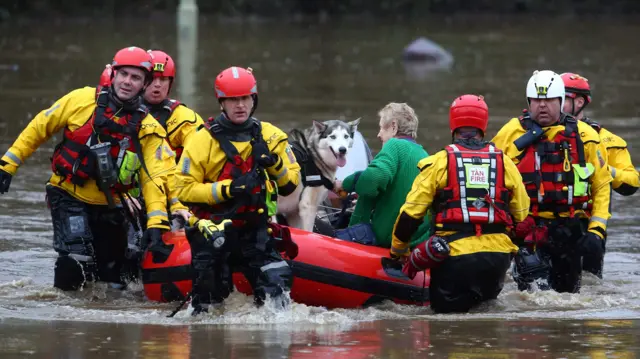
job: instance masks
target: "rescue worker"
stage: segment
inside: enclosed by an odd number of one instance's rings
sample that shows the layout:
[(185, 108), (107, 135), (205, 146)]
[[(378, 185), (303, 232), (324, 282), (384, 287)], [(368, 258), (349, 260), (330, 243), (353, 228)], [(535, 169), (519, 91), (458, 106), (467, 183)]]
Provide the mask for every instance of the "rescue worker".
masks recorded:
[(166, 132), (142, 105), (141, 95), (152, 79), (152, 58), (145, 50), (134, 46), (118, 50), (112, 61), (112, 85), (97, 94), (94, 87), (86, 87), (72, 91), (47, 109), (40, 112), (28, 125), (0, 161), (0, 193), (6, 192), (19, 166), (41, 145), (59, 130), (64, 129), (62, 141), (55, 148), (52, 159), (53, 173), (46, 186), (47, 200), (51, 211), (54, 234), (53, 246), (58, 254), (54, 270), (54, 286), (63, 290), (77, 290), (89, 281), (97, 280), (113, 283), (119, 287), (124, 285), (121, 271), (127, 244), (126, 230), (128, 225), (122, 208), (123, 194), (140, 183), (145, 197), (148, 220), (146, 236), (153, 242), (161, 241), (162, 231), (169, 229), (164, 190), (166, 175), (162, 146)]
[[(148, 50), (154, 60), (153, 81), (144, 92), (144, 100), (151, 113), (167, 132), (167, 142), (171, 149), (165, 149), (174, 155), (176, 163), (178, 163), (184, 147), (190, 137), (204, 122), (199, 114), (179, 101), (168, 97), (170, 93), (176, 74), (176, 67), (172, 58), (165, 52), (158, 50)], [(187, 220), (190, 215), (186, 207), (179, 202), (175, 188), (174, 168), (173, 167), (168, 179), (169, 206), (172, 214), (178, 214)]]
[[(466, 312), (481, 302), (496, 298), (502, 289), (505, 275), (510, 263), (512, 254), (518, 250), (506, 233), (513, 223), (526, 219), (529, 202), (521, 177), (513, 162), (491, 143), (483, 141), (488, 122), (488, 108), (482, 96), (464, 95), (455, 99), (450, 107), (449, 120), (453, 143), (437, 153), (420, 161), (418, 167), (420, 171), (394, 225), (392, 245), (390, 252), (392, 258), (404, 260), (408, 257), (402, 271), (412, 279), (420, 270), (431, 269), (430, 295), (431, 307), (436, 313)], [(429, 209), (433, 210), (435, 234), (426, 241), (421, 243), (410, 254), (409, 245), (412, 236), (419, 227)]]
[[(276, 243), (273, 236), (280, 233), (269, 233), (268, 228), (278, 230), (278, 226), (269, 223), (269, 218), (276, 213), (275, 191), (282, 195), (292, 194), (299, 182), (300, 168), (289, 146), (286, 134), (270, 123), (259, 121), (252, 116), (258, 104), (258, 97), (256, 80), (251, 70), (238, 67), (230, 67), (219, 74), (215, 81), (215, 92), (223, 113), (206, 121), (204, 128), (195, 133), (185, 147), (176, 173), (179, 200), (191, 208), (195, 216), (202, 219), (193, 227), (202, 228), (225, 219), (231, 220), (231, 224), (226, 227), (224, 244), (217, 247), (200, 230), (187, 230), (187, 237), (192, 247), (192, 262), (195, 274), (192, 304), (195, 314), (206, 311), (209, 305), (220, 303), (229, 295), (230, 278), (222, 273), (230, 272), (227, 268), (240, 268), (252, 286), (256, 304), (262, 305), (267, 295), (284, 300), (283, 292), (289, 290), (292, 283), (292, 272), (275, 247)], [(281, 242), (291, 255), (296, 246), (289, 238)]]
[(182, 151), (190, 137), (204, 122), (200, 115), (179, 101), (169, 97), (176, 74), (176, 68), (173, 59), (165, 52), (158, 50), (149, 50), (154, 60), (153, 81), (146, 89), (144, 95), (144, 100), (150, 111), (150, 112), (167, 131), (167, 140), (172, 150), (176, 151), (176, 163), (179, 162)]
[(565, 88), (562, 78), (551, 70), (534, 71), (527, 84), (526, 95), (529, 107), (521, 118), (512, 118), (498, 133), (492, 141), (515, 162), (521, 174), (531, 201), (530, 216), (516, 228), (516, 236), (523, 246), (515, 259), (513, 275), (521, 290), (527, 289), (534, 280), (559, 292), (578, 292), (581, 284), (581, 256), (602, 256), (609, 214), (610, 193), (609, 184), (612, 179), (606, 164), (606, 154), (600, 150), (600, 139), (597, 132), (587, 124), (561, 112), (565, 101)]
[[(611, 188), (621, 195), (629, 196), (635, 193), (640, 185), (640, 179), (639, 174), (632, 163), (630, 154), (625, 140), (604, 128), (600, 124), (585, 116), (584, 109), (592, 100), (590, 86), (587, 79), (575, 73), (565, 73), (561, 75), (565, 88), (565, 100), (563, 112), (573, 116), (578, 120), (583, 121), (591, 126), (599, 134), (601, 143), (600, 150), (606, 153), (608, 167), (613, 179)], [(600, 257), (583, 256), (583, 270), (590, 272), (601, 278), (604, 256)], [(603, 242), (606, 250), (606, 236)]]

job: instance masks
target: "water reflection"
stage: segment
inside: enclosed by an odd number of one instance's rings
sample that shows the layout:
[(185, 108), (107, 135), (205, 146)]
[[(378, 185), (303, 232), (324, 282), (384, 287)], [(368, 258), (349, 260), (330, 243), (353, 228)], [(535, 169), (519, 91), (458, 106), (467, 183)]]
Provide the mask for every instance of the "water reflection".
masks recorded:
[(163, 358), (179, 359), (207, 357), (236, 359), (247, 358), (404, 358), (423, 357), (446, 358), (508, 358), (521, 359), (571, 357), (604, 358), (633, 358), (640, 349), (640, 322), (627, 320), (585, 321), (446, 321), (413, 319), (404, 321), (381, 321), (360, 323), (346, 331), (337, 328), (302, 326), (268, 326), (248, 327), (201, 325), (186, 326), (126, 325), (82, 322), (30, 322), (11, 320), (0, 322), (0, 354), (3, 358), (31, 355), (61, 358)]

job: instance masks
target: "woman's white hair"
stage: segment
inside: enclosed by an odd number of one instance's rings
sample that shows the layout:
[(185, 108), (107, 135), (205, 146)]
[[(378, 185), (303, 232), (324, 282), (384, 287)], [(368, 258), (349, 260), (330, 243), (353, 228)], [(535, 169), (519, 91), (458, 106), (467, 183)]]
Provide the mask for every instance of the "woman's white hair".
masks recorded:
[(414, 109), (405, 103), (399, 103), (391, 102), (381, 109), (378, 114), (380, 116), (383, 126), (387, 126), (394, 120), (396, 121), (398, 128), (396, 136), (408, 136), (414, 139), (417, 139), (417, 132), (419, 121)]

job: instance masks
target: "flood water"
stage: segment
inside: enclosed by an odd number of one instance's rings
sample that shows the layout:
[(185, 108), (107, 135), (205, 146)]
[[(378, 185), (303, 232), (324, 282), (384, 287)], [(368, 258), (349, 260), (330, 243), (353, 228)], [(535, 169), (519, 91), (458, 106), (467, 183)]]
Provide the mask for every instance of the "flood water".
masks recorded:
[[(121, 292), (97, 285), (78, 293), (64, 293), (52, 288), (55, 253), (51, 248), (52, 227), (44, 199), (44, 185), (49, 176), (48, 159), (61, 134), (57, 134), (21, 167), (8, 192), (0, 198), (0, 358), (208, 357), (213, 358), (410, 358), (414, 357), (487, 358), (633, 358), (640, 353), (640, 224), (636, 197), (613, 196), (613, 217), (610, 223), (603, 281), (585, 273), (581, 294), (560, 294), (553, 292), (519, 293), (509, 277), (500, 298), (464, 315), (435, 315), (428, 309), (386, 303), (364, 310), (329, 310), (296, 304), (286, 313), (254, 308), (251, 299), (234, 292), (222, 311), (192, 320), (184, 310), (174, 318), (165, 318), (174, 305), (145, 302), (139, 284)], [(559, 72), (576, 71), (589, 79), (594, 93), (588, 114), (628, 141), (633, 158), (640, 156), (640, 102), (636, 99), (640, 89), (640, 49), (633, 35), (640, 32), (640, 22), (633, 18), (597, 19), (544, 19), (534, 16), (504, 18), (472, 17), (430, 18), (418, 23), (381, 23), (349, 20), (320, 24), (289, 25), (275, 22), (217, 22), (203, 16), (199, 36), (197, 97), (191, 105), (205, 118), (219, 110), (212, 89), (214, 75), (230, 65), (252, 66), (259, 81), (260, 103), (256, 116), (286, 129), (310, 126), (312, 119), (362, 118), (360, 128), (372, 147), (378, 149), (376, 112), (390, 101), (407, 102), (415, 108), (420, 120), (419, 142), (432, 154), (448, 142), (447, 108), (455, 96), (465, 93), (484, 94), (491, 110), (489, 136), (526, 106), (524, 89), (532, 70), (549, 68)], [(146, 48), (162, 48), (173, 54), (176, 47), (173, 18), (157, 18), (152, 24), (123, 18), (114, 23), (83, 20), (5, 22), (0, 25), (0, 152), (4, 152), (34, 115), (74, 88), (95, 84), (103, 67), (117, 49), (134, 44)], [(426, 36), (451, 52), (455, 60), (452, 68), (424, 73), (402, 65), (401, 49), (418, 36)]]

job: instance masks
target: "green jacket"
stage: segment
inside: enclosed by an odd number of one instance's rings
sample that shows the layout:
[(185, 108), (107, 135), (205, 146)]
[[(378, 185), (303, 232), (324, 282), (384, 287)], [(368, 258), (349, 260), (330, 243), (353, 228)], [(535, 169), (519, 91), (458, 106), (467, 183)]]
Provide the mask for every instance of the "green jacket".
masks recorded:
[[(343, 188), (348, 192), (357, 192), (358, 200), (349, 224), (351, 226), (361, 223), (371, 223), (373, 231), (376, 237), (376, 245), (385, 248), (390, 248), (392, 241), (392, 232), (396, 220), (415, 179), (419, 173), (418, 162), (429, 155), (423, 147), (412, 140), (393, 138), (387, 142), (365, 170), (353, 174), (344, 179)], [(430, 233), (430, 218), (428, 214), (410, 241), (412, 247), (427, 239)]]

